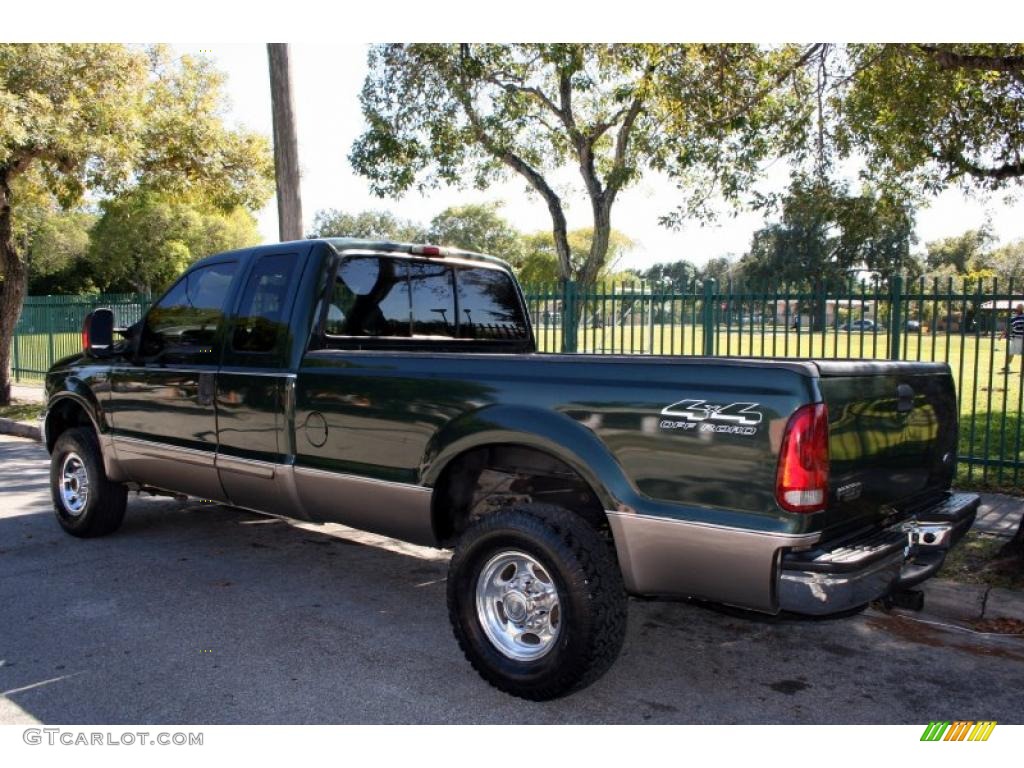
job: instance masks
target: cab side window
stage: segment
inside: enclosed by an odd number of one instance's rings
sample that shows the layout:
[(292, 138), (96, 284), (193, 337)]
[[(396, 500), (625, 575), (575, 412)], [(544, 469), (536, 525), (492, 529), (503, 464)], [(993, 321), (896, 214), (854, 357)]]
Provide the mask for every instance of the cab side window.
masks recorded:
[(232, 280), (237, 266), (237, 262), (224, 262), (198, 268), (186, 274), (152, 307), (146, 317), (139, 349), (142, 358), (165, 363), (191, 363), (214, 364), (217, 359), (216, 350), (217, 336), (224, 319), (224, 310)]
[(284, 335), (284, 308), (289, 295), (288, 290), (296, 260), (294, 254), (274, 254), (261, 257), (254, 266), (243, 293), (232, 335), (232, 347), (236, 352), (265, 353), (274, 351)]

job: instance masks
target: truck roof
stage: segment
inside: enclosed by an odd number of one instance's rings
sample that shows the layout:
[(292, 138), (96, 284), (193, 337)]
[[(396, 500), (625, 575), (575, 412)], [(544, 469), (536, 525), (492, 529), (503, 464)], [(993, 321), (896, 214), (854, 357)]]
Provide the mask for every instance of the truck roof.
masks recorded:
[(367, 250), (381, 252), (428, 256), (436, 258), (455, 257), (461, 259), (486, 263), (499, 266), (511, 271), (510, 265), (503, 259), (490, 255), (447, 246), (352, 238), (312, 238), (303, 240), (266, 244), (212, 255), (198, 261), (190, 266), (194, 267), (230, 253), (255, 255), (292, 243), (304, 245), (315, 243), (324, 243), (338, 253), (349, 250)]

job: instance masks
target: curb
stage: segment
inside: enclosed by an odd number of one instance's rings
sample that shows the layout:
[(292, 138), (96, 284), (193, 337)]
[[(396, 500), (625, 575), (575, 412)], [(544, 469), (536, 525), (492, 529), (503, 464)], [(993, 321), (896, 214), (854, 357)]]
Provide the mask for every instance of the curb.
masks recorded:
[(923, 614), (943, 619), (965, 622), (1000, 618), (1024, 621), (1024, 592), (992, 587), (985, 585), (961, 583), (947, 580), (930, 579), (917, 587), (925, 594)]
[(36, 441), (41, 441), (41, 431), (39, 427), (30, 423), (17, 421), (5, 418), (0, 418), (0, 434), (7, 434), (32, 439)]

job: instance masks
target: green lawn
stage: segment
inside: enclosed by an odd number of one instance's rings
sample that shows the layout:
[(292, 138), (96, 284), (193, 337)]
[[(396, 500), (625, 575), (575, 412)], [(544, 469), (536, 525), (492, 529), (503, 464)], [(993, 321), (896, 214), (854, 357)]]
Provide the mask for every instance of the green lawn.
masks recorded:
[(40, 403), (27, 403), (13, 402), (9, 405), (5, 406), (0, 406), (0, 417), (17, 421), (35, 422), (43, 407)]

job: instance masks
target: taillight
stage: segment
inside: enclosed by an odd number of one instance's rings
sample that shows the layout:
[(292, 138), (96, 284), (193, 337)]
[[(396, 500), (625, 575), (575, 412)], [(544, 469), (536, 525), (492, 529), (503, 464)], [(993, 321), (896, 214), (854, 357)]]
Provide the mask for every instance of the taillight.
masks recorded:
[(828, 444), (828, 416), (826, 404), (818, 403), (803, 406), (796, 411), (788, 422), (783, 438), (779, 458), (776, 486), (776, 499), (781, 507), (789, 512), (808, 513), (823, 510), (827, 505), (829, 457)]
[(83, 351), (88, 352), (90, 348), (90, 315), (87, 315), (83, 322), (81, 334)]

